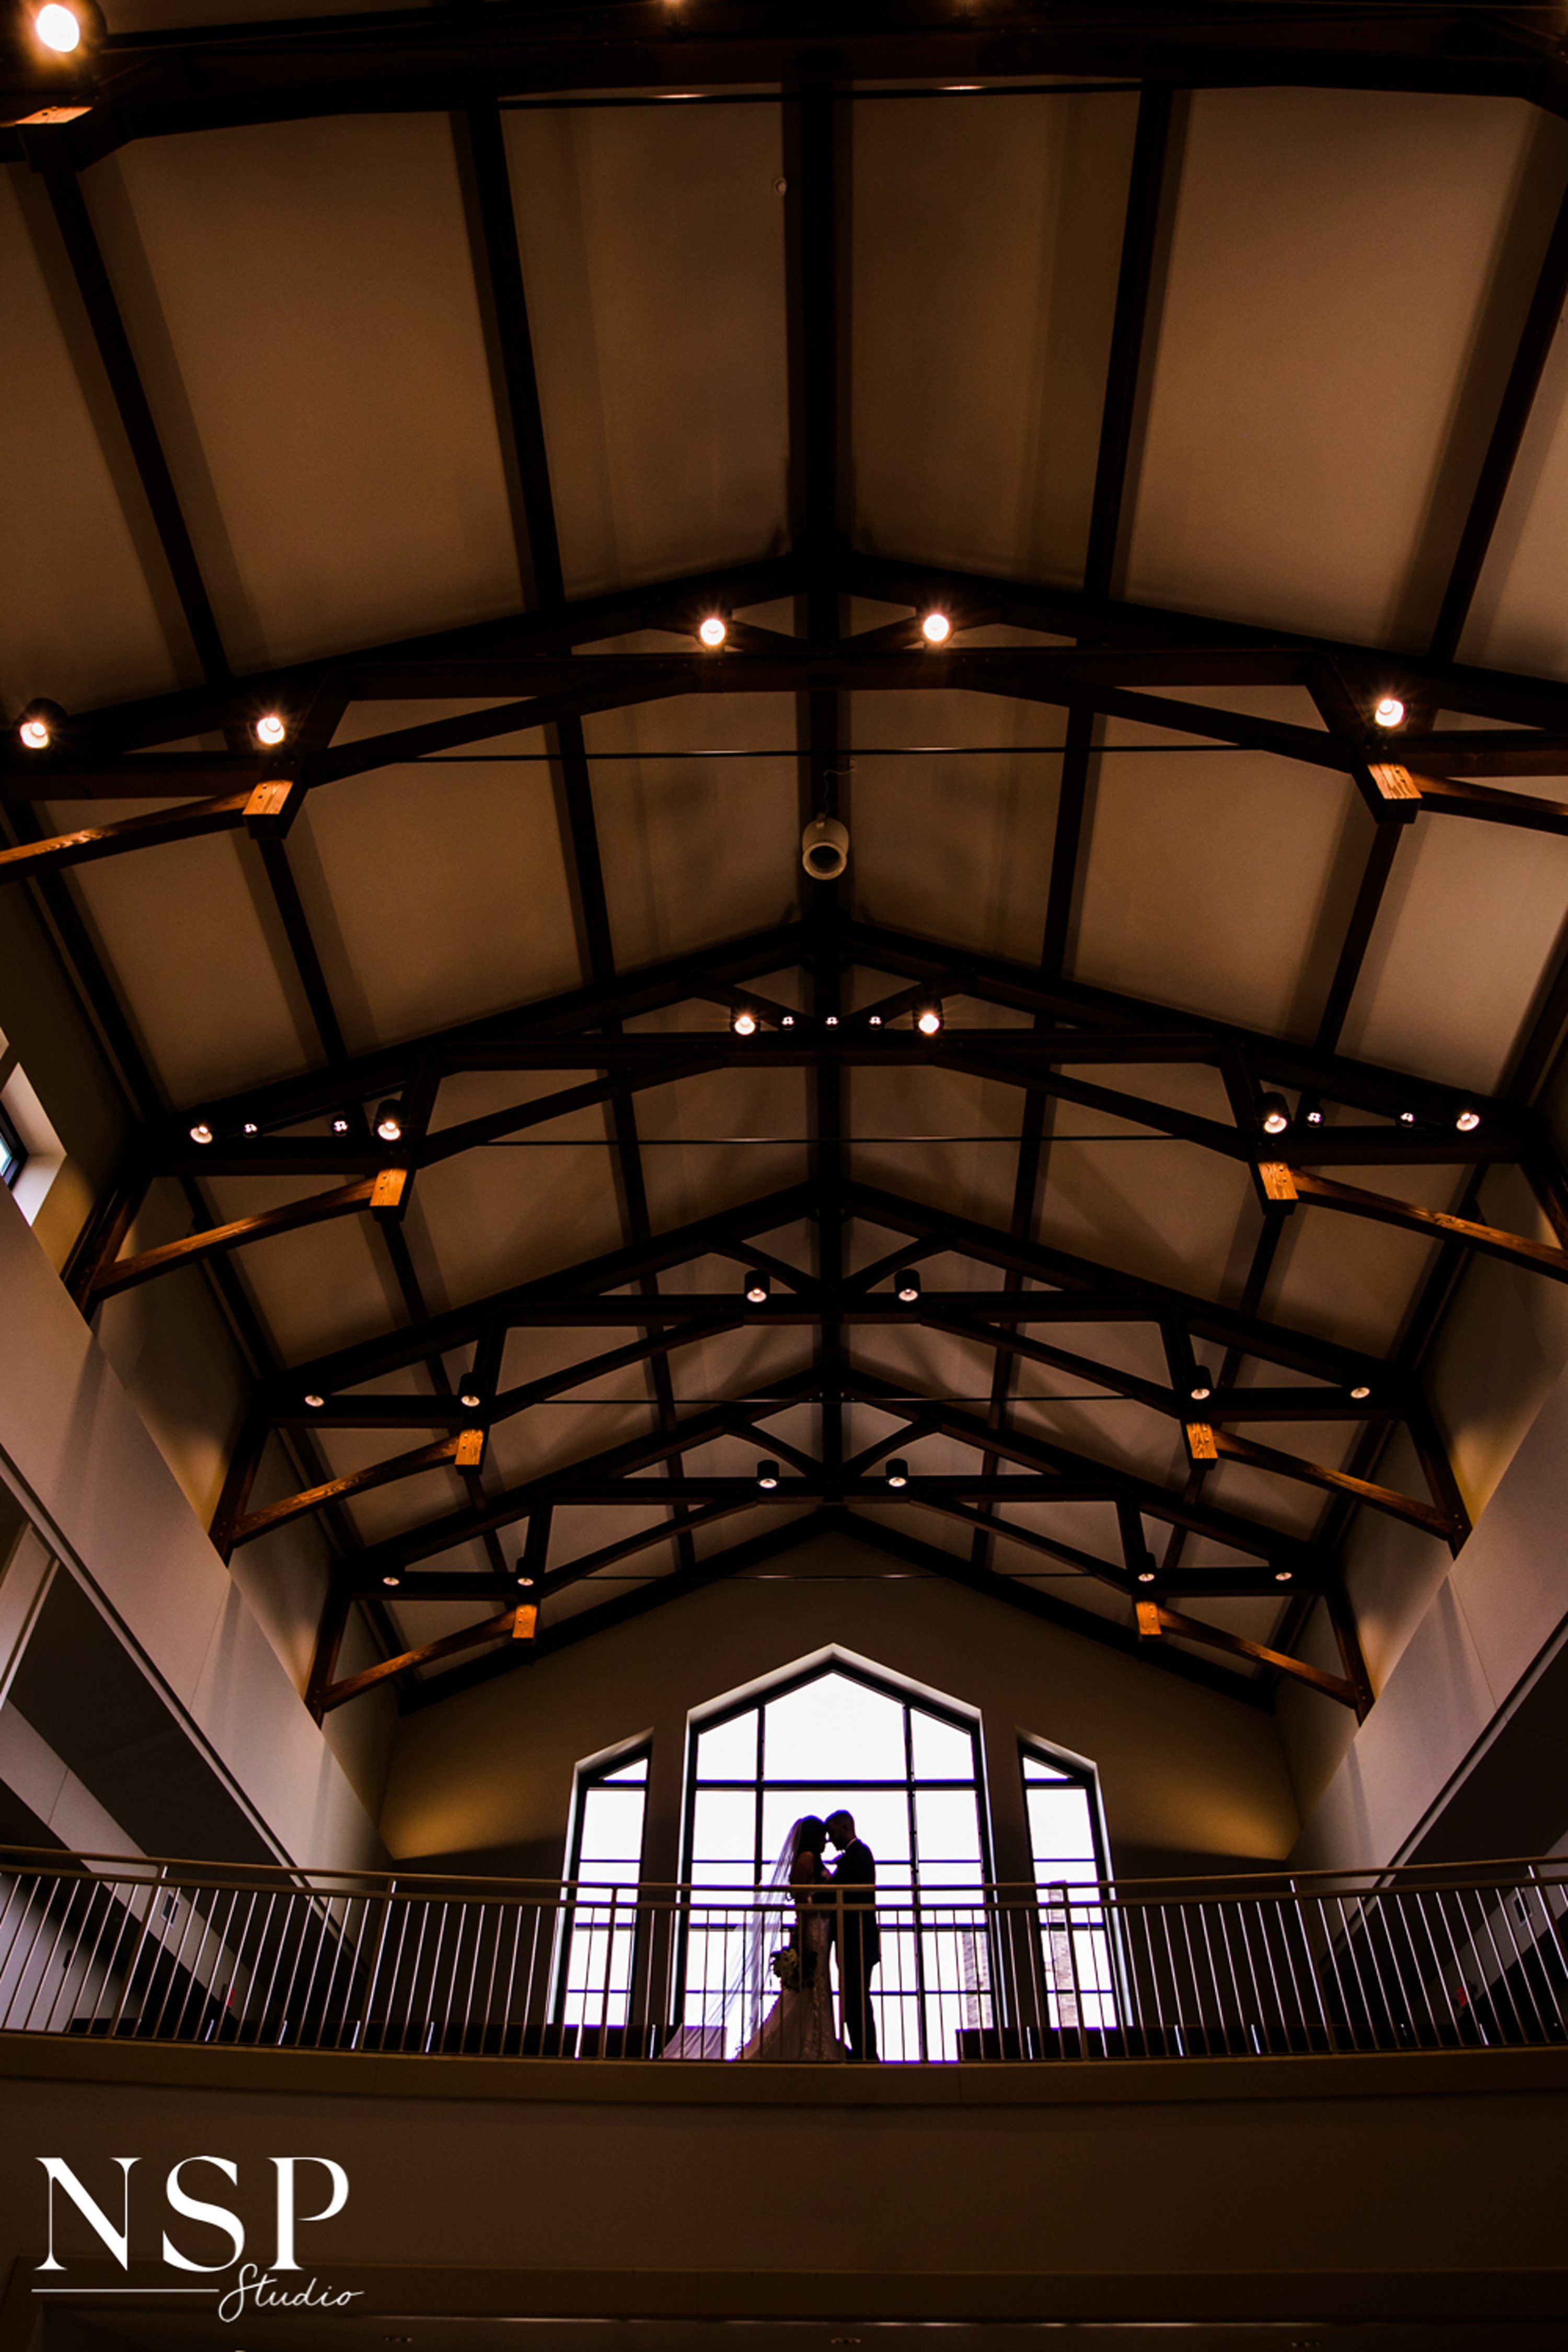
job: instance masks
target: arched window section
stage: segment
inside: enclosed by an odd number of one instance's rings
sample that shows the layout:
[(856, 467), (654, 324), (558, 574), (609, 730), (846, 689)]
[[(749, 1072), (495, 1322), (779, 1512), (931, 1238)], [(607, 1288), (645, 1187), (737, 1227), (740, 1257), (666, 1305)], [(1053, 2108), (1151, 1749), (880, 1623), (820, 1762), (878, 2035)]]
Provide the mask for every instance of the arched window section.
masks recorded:
[(693, 1914), (685, 1941), (681, 2020), (688, 2030), (713, 2032), (732, 1957), (734, 1930), (719, 1905), (724, 1895), (744, 1902), (768, 1882), (794, 1821), (847, 1809), (877, 1859), (882, 1959), (873, 1995), (882, 2053), (891, 2059), (960, 2055), (959, 2037), (993, 2025), (993, 1964), (983, 1894), (992, 1872), (978, 1723), (958, 1707), (832, 1654), (694, 1722), (690, 1733), (685, 1832), (686, 1875), (693, 1885)]
[(577, 1769), (567, 1875), (573, 1888), (563, 1911), (556, 1979), (556, 2016), (563, 2026), (620, 2030), (626, 2022), (637, 1919), (637, 1894), (645, 1832), (650, 1745), (647, 1742)]
[(1105, 1909), (1094, 1898), (1109, 1874), (1096, 1773), (1091, 1765), (1060, 1756), (1038, 1742), (1022, 1740), (1020, 1753), (1036, 1887), (1040, 1895), (1041, 1954), (1048, 2024), (1058, 2029), (1114, 2029), (1120, 2022), (1116, 1984), (1118, 1958)]

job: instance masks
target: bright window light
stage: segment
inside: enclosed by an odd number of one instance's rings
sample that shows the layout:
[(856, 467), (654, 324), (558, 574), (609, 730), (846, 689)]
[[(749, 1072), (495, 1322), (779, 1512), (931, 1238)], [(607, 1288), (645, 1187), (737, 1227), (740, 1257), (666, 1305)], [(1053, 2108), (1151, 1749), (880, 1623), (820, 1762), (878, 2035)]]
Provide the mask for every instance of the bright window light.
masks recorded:
[[(881, 2053), (887, 2060), (953, 2059), (962, 2053), (959, 2037), (995, 2026), (990, 1947), (981, 1920), (963, 1907), (979, 1899), (988, 1864), (974, 1727), (865, 1675), (826, 1665), (776, 1685), (766, 1696), (699, 1726), (692, 1738), (687, 1830), (688, 1875), (714, 1903), (746, 1900), (768, 1880), (794, 1822), (847, 1808), (877, 1860), (879, 1901), (905, 1907), (917, 1896), (925, 1907), (918, 1932), (907, 1909), (882, 1912), (882, 1960), (871, 1990)], [(724, 2042), (732, 2055), (757, 2025), (746, 1998), (725, 2002), (739, 1935), (719, 1908), (694, 1914), (684, 1953), (681, 2021), (688, 2032)]]

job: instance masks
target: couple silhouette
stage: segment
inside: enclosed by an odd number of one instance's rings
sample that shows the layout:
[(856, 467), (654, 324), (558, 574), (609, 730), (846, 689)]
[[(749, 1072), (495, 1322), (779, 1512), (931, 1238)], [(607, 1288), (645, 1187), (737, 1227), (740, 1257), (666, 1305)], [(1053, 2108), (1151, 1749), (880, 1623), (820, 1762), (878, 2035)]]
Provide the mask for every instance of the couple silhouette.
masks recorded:
[[(742, 2059), (766, 2058), (804, 2062), (876, 2062), (879, 2055), (869, 1980), (880, 1958), (880, 1941), (875, 1909), (876, 1863), (847, 1810), (839, 1809), (826, 1819), (807, 1814), (794, 1823), (774, 1872), (771, 1889), (786, 1894), (795, 1916), (786, 1945), (772, 1956), (772, 1972), (782, 1986), (778, 1997), (737, 2055)], [(835, 2030), (829, 1954), (836, 1949), (844, 2039)], [(838, 1857), (831, 1866), (825, 1857), (830, 1846)]]

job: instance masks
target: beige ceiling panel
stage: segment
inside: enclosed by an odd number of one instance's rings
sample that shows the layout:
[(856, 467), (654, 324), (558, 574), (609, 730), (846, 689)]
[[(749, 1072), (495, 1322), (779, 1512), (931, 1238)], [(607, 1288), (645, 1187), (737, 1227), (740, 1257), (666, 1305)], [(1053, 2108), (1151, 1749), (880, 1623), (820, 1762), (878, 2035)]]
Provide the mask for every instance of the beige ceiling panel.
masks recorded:
[[(1021, 1393), (1012, 1410), (1013, 1424), (1023, 1433), (1065, 1448), (1092, 1462), (1108, 1465), (1163, 1486), (1184, 1481), (1185, 1456), (1177, 1423), (1132, 1400), (1115, 1398), (1092, 1402), (1036, 1402), (1035, 1393), (1039, 1388), (1038, 1368), (1025, 1365), (1016, 1387)], [(1083, 1399), (1084, 1389), (1069, 1391), (1070, 1399)]]
[[(637, 1131), (647, 1146), (641, 1157), (650, 1219), (656, 1233), (802, 1182), (806, 1175), (807, 1074), (798, 1070), (745, 1072), (730, 1069), (684, 1080), (678, 1085), (652, 1089), (636, 1099)], [(742, 1139), (781, 1137), (777, 1145)]]
[(502, 1287), (545, 1275), (622, 1246), (624, 1236), (615, 1192), (605, 1180), (605, 1152), (585, 1146), (579, 1151), (487, 1150), (467, 1153), (424, 1171), (417, 1179), (417, 1192), (446, 1296), (455, 1305), (483, 1297)]
[(487, 1463), (487, 1484), (493, 1493), (520, 1485), (649, 1434), (657, 1423), (645, 1389), (642, 1400), (620, 1402), (580, 1401), (576, 1396), (536, 1406), (499, 1424), (491, 1437)]
[[(0, 485), (0, 702), (8, 712), (37, 696), (48, 696), (70, 709), (169, 689), (195, 674), (176, 607), (161, 614), (137, 549), (139, 540), (167, 607), (174, 604), (150, 522), (50, 222), (41, 218), (42, 185), (20, 163), (0, 171), (0, 283), (5, 286), (5, 330), (14, 362), (0, 370), (0, 438), (8, 457)], [(188, 673), (182, 679), (171, 643)], [(38, 249), (50, 259), (47, 281)]]
[[(1343, 1035), (1344, 1051), (1485, 1093), (1499, 1087), (1510, 1063), (1550, 960), (1559, 948), (1568, 900), (1568, 840), (1489, 824), (1419, 817), (1401, 846)], [(1510, 778), (1507, 789), (1560, 796), (1561, 779), (1533, 784)]]
[(859, 1068), (848, 1075), (847, 1127), (855, 1141), (852, 1166), (857, 1179), (892, 1193), (1005, 1229), (1011, 1211), (1024, 1090), (942, 1067)]
[(867, 104), (853, 110), (854, 468), (856, 535), (863, 545), (975, 570), (1070, 579), (1081, 571), (1095, 470), (1136, 110), (1130, 94)]
[(295, 1363), (385, 1334), (390, 1323), (401, 1319), (390, 1265), (370, 1218), (357, 1214), (249, 1244), (234, 1260), (256, 1302), (277, 1352), (285, 1363)]
[(313, 794), (289, 841), (290, 856), (336, 1008), (352, 1051), (398, 1040), (578, 986), (582, 977), (553, 794), (547, 767), (483, 764), (426, 770), (410, 765), (341, 781)]
[[(623, 970), (689, 950), (707, 941), (795, 919), (803, 880), (793, 705), (786, 698), (718, 695), (685, 698), (600, 715), (585, 722), (601, 858), (616, 961)], [(782, 751), (773, 760), (714, 756), (734, 751)]]
[(253, 845), (239, 836), (219, 835), (89, 866), (72, 878), (108, 958), (120, 993), (163, 1085), (175, 1104), (190, 1103), (293, 1072), (320, 1054), (301, 992), (295, 987), (285, 939)]
[(783, 203), (773, 185), (783, 173), (780, 118), (771, 106), (514, 112), (506, 118), (506, 136), (567, 593), (576, 594), (767, 553), (785, 531), (788, 437)]
[(231, 660), (241, 670), (454, 625), (515, 610), (521, 600), (507, 490), (449, 124), (437, 113), (327, 118), (136, 142), (88, 175), (92, 211)]
[(1170, 1139), (1053, 1144), (1037, 1233), (1043, 1243), (1202, 1297), (1225, 1296), (1227, 1276), (1238, 1286), (1261, 1220), (1248, 1171), (1238, 1164), (1184, 1142)]
[(1352, 851), (1364, 832), (1350, 779), (1263, 754), (1238, 752), (1203, 757), (1173, 750), (1105, 761), (1091, 795), (1072, 971), (1082, 982), (1283, 1034), (1310, 1034), (1315, 1029), (1359, 874)]
[[(1495, 328), (1487, 301), (1533, 136), (1531, 110), (1515, 102), (1427, 94), (1280, 89), (1203, 92), (1192, 99), (1126, 572), (1130, 597), (1373, 643), (1431, 624), (1468, 488), (1446, 479), (1445, 455), (1457, 425), (1479, 463), (1489, 418), (1470, 416), (1460, 388), (1483, 330)], [(1507, 368), (1488, 334), (1484, 368), (1494, 403)]]
[[(959, 752), (857, 758), (840, 806), (851, 832), (850, 882), (854, 912), (862, 919), (979, 948), (1033, 965), (1040, 959), (1062, 761), (1056, 756), (1016, 751)], [(853, 701), (858, 742), (874, 743), (878, 734), (902, 727), (908, 740), (934, 744), (1053, 744), (1063, 737), (1063, 713), (977, 697), (940, 695), (880, 698), (861, 695)]]
[[(1262, 1308), (1268, 1318), (1377, 1355), (1389, 1354), (1434, 1256), (1434, 1245), (1419, 1234), (1337, 1212), (1298, 1208), (1293, 1213)], [(1419, 1192), (1397, 1178), (1383, 1188), (1419, 1201)], [(1440, 1205), (1452, 1208), (1466, 1171), (1457, 1171), (1454, 1192)]]

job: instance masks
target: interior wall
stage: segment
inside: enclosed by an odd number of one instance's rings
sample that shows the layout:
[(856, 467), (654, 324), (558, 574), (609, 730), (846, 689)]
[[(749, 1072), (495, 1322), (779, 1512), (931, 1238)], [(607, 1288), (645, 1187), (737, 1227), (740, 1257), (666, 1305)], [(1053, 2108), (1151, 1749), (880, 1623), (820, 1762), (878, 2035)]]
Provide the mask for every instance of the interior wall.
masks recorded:
[(1124, 1877), (1217, 1864), (1237, 1869), (1286, 1853), (1297, 1834), (1297, 1811), (1271, 1716), (932, 1576), (900, 1571), (848, 1538), (831, 1537), (798, 1556), (791, 1575), (727, 1580), (405, 1717), (389, 1776), (381, 1829), (393, 1854), (408, 1864), (438, 1859), (476, 1870), (554, 1877), (561, 1869), (577, 1763), (651, 1731), (655, 1743), (645, 1864), (650, 1877), (677, 1874), (688, 1713), (833, 1644), (979, 1712), (1001, 1873), (1026, 1874), (1016, 1741), (1027, 1733), (1097, 1764), (1114, 1863)]
[(0, 1029), (63, 1144), (67, 1157), (34, 1223), (35, 1234), (55, 1267), (62, 1266), (98, 1196), (110, 1181), (131, 1128), (122, 1094), (62, 968), (47, 932), (23, 889), (7, 888), (0, 928)]
[(6, 1301), (8, 1346), (0, 1352), (0, 1450), (5, 1475), (46, 1539), (132, 1655), (191, 1742), (221, 1772), (274, 1848), (293, 1860), (319, 1865), (375, 1865), (383, 1857), (372, 1818), (285, 1672), (271, 1640), (211, 1545), (163, 1456), (9, 1196), (0, 1194), (0, 1293)]

